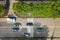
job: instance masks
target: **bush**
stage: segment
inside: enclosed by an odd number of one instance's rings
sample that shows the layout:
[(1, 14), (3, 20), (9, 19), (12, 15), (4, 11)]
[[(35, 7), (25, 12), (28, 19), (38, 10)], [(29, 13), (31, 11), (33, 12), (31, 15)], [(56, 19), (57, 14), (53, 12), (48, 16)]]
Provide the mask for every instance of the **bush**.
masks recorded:
[(50, 18), (54, 17), (52, 18), (59, 17), (60, 17), (60, 3), (57, 1), (58, 2), (52, 1), (49, 3), (43, 3), (39, 4), (35, 3), (30, 3), (30, 4), (22, 2), (14, 3), (13, 6), (13, 10), (17, 11), (20, 16), (28, 16), (29, 13), (33, 15), (35, 18), (35, 16), (40, 17), (52, 17)]
[(4, 9), (4, 6), (2, 5), (0, 5), (0, 15), (2, 11), (3, 13)]

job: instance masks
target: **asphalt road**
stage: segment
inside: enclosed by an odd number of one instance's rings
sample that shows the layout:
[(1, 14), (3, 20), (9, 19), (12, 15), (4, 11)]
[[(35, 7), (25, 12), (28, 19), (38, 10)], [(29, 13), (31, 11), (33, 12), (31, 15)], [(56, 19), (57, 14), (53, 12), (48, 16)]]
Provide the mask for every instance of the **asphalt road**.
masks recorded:
[[(37, 19), (36, 18), (33, 18), (33, 21), (35, 25), (34, 25), (34, 27), (44, 27), (46, 31), (45, 30), (43, 34), (46, 33), (46, 35), (48, 35), (48, 37), (51, 37), (53, 33), (54, 32), (54, 35), (55, 37), (60, 37), (60, 34), (59, 34), (60, 32), (59, 31), (60, 30), (60, 25), (59, 24), (60, 24), (60, 21), (59, 21), (60, 19), (59, 18), (58, 19), (56, 19), (55, 20), (51, 18), (37, 18)], [(15, 27), (12, 24), (9, 24), (9, 25), (6, 22), (0, 22), (0, 37), (21, 37), (23, 33), (23, 32), (20, 30), (18, 32), (12, 32), (12, 28)], [(29, 27), (30, 30), (31, 30), (31, 34), (32, 34), (32, 30), (31, 29), (33, 28)], [(25, 22), (26, 21), (26, 22), (29, 22), (25, 20), (25, 21), (23, 20), (23, 22)], [(26, 24), (24, 23), (25, 24), (25, 28), (26, 28)], [(56, 26), (56, 29), (55, 29), (55, 26)], [(55, 29), (55, 32), (54, 32), (54, 29)], [(36, 23), (38, 24), (36, 25)], [(47, 27), (47, 30), (46, 30)], [(22, 24), (23, 24), (23, 23)], [(30, 28), (31, 28), (31, 29)], [(47, 34), (48, 33), (48, 34)]]
[(12, 28), (13, 27), (9, 28), (10, 26), (6, 28), (0, 28), (0, 37), (22, 37), (22, 33), (20, 31), (18, 32), (14, 32), (13, 33)]

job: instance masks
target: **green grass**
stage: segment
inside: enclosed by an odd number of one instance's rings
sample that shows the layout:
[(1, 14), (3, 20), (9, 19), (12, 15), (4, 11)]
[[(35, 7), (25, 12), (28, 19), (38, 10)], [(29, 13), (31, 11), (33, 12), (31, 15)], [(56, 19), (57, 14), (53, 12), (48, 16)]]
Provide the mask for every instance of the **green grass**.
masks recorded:
[(46, 38), (42, 37), (43, 38), (36, 37), (35, 38), (33, 37), (28, 38), (20, 37), (21, 38), (16, 38), (16, 40), (47, 40), (48, 37), (44, 37)]
[(1, 13), (2, 12), (4, 11), (4, 6), (0, 4), (0, 15)]
[(21, 38), (16, 38), (16, 40), (39, 40), (41, 38), (32, 38), (34, 37), (29, 38), (19, 37)]
[(60, 17), (60, 3), (58, 2), (51, 1), (50, 3), (44, 3), (40, 4), (34, 3), (30, 3), (30, 4), (22, 2), (18, 2), (13, 4), (13, 11), (14, 9), (17, 13), (18, 14), (20, 15), (18, 16), (24, 16), (22, 17), (29, 16), (29, 14), (33, 15), (35, 17), (41, 17), (50, 18), (48, 17), (52, 18), (56, 17)]

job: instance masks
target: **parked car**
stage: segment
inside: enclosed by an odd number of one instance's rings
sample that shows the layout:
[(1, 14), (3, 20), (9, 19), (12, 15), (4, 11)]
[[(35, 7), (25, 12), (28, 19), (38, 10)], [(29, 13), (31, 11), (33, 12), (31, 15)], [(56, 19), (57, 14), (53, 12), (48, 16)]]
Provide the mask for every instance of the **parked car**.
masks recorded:
[(12, 23), (16, 22), (16, 17), (8, 17), (7, 20), (8, 22), (12, 22)]
[(22, 24), (18, 22), (14, 24), (17, 28), (18, 27), (22, 25)]
[(39, 32), (43, 32), (44, 30), (44, 28), (40, 27), (42, 28), (36, 28), (36, 31)]
[(18, 32), (19, 28), (17, 27), (15, 28), (14, 26), (12, 29), (13, 32)]
[(27, 24), (25, 25), (29, 26), (33, 26), (33, 23), (31, 22), (27, 22)]
[(17, 22), (16, 24), (15, 22), (13, 29), (12, 27), (13, 31), (14, 32), (18, 32), (19, 28), (20, 25), (21, 27), (21, 23)]

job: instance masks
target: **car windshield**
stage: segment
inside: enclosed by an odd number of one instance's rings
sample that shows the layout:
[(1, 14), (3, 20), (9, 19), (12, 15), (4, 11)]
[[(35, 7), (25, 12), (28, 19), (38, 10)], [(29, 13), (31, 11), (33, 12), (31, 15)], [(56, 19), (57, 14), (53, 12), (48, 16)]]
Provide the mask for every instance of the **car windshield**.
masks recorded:
[(29, 26), (33, 26), (33, 23), (30, 22), (26, 24)]
[(13, 28), (13, 30), (19, 30), (19, 28)]
[(21, 23), (15, 23), (15, 26), (17, 26), (21, 25)]
[(13, 30), (13, 32), (18, 32), (19, 28), (12, 28)]
[(38, 33), (39, 32), (43, 32), (45, 30), (42, 28), (37, 28)]

